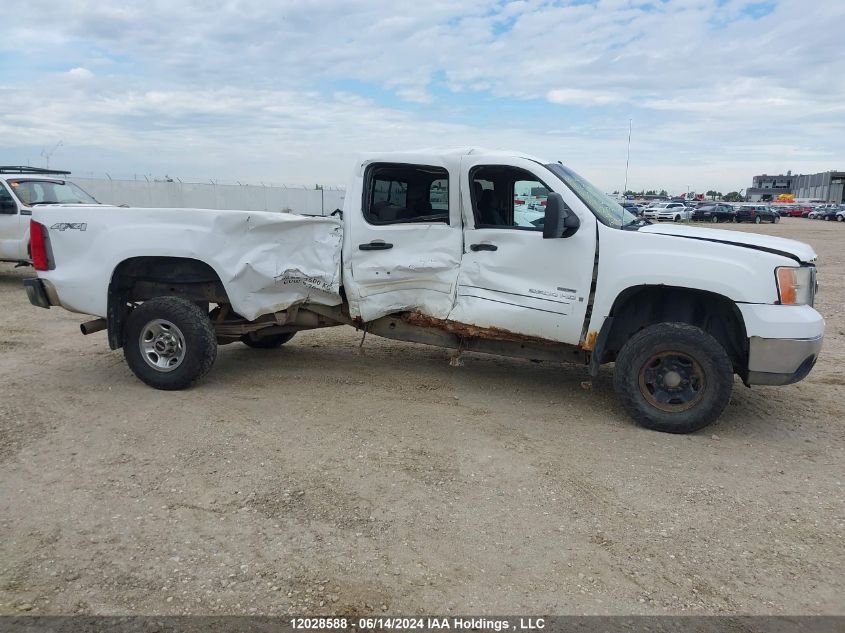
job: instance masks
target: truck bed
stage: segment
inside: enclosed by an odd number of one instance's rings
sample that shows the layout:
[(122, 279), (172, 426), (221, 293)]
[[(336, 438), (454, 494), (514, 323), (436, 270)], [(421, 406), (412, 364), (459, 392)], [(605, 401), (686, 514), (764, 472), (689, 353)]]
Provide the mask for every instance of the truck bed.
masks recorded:
[(270, 212), (173, 208), (109, 208), (73, 205), (36, 206), (32, 218), (48, 229), (50, 253), (56, 268), (41, 273), (41, 278), (62, 288), (62, 306), (72, 311), (106, 317), (107, 299), (103, 289), (108, 287), (112, 273), (121, 262), (134, 257), (192, 257), (211, 266), (223, 284), (236, 312), (248, 319), (275, 312), (306, 301), (328, 306), (340, 304), (342, 225), (339, 219)]

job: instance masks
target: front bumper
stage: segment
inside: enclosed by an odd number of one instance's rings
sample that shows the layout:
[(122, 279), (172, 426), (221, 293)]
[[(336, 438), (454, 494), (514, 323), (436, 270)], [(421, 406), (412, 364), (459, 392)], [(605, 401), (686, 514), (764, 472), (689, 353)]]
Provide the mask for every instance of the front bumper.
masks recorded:
[(822, 346), (823, 335), (807, 339), (772, 339), (755, 336), (749, 337), (749, 355), (747, 385), (785, 385), (797, 382), (805, 378), (814, 366)]

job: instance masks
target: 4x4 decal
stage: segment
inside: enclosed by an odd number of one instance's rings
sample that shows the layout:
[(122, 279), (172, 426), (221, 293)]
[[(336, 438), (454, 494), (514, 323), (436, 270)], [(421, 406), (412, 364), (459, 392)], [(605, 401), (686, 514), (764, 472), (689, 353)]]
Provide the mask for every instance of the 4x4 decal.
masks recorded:
[(67, 230), (73, 230), (86, 231), (87, 227), (87, 223), (56, 223), (49, 228), (52, 230), (64, 231)]

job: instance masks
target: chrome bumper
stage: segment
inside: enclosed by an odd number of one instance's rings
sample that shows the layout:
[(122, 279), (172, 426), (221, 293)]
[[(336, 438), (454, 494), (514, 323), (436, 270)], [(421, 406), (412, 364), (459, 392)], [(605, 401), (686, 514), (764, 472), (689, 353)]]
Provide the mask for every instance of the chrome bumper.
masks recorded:
[(808, 339), (772, 339), (757, 337), (749, 337), (749, 354), (747, 385), (785, 385), (797, 382), (805, 378), (814, 366), (822, 346), (823, 336)]

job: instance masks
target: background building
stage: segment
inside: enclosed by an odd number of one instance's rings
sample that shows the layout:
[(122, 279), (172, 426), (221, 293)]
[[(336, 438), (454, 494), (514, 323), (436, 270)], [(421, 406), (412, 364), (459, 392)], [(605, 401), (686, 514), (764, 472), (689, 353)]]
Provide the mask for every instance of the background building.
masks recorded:
[(793, 186), (793, 193), (797, 199), (808, 199), (819, 200), (831, 203), (842, 204), (845, 200), (845, 172), (839, 171), (830, 171), (811, 175), (798, 175)]
[(786, 193), (792, 193), (793, 183), (799, 176), (793, 176), (789, 170), (786, 175), (768, 175), (764, 174), (753, 177), (752, 186), (746, 190), (746, 197), (751, 201), (770, 201), (776, 199), (778, 195)]
[(808, 175), (792, 175), (790, 170), (786, 175), (759, 175), (753, 177), (752, 184), (746, 191), (746, 197), (749, 201), (756, 202), (761, 201), (765, 202), (774, 200), (781, 194), (792, 194), (796, 199), (807, 200), (817, 200), (830, 203), (842, 204), (845, 199), (845, 172), (837, 171), (831, 171)]

